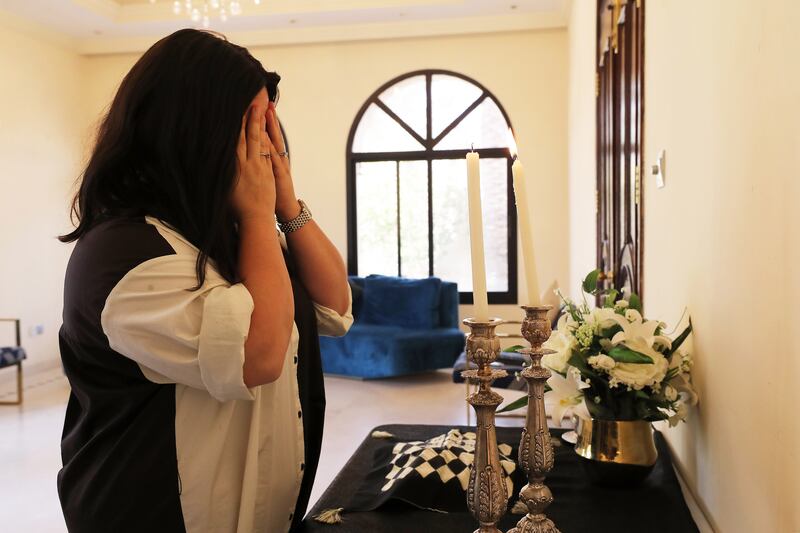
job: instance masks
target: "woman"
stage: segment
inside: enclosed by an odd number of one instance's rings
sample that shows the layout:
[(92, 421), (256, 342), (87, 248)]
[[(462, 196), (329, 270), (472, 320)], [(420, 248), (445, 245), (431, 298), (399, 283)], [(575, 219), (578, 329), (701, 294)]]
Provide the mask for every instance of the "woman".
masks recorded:
[[(275, 108), (279, 76), (266, 71), (246, 50), (208, 32), (181, 30), (159, 41), (142, 56), (122, 82), (102, 124), (73, 206), (80, 224), (61, 241), (77, 241), (66, 273), (64, 323), (60, 333), (61, 358), (72, 388), (65, 420), (58, 490), (70, 532), (280, 532), (298, 525), (305, 512), (319, 457), (325, 403), (317, 334), (343, 335), (352, 323), (351, 296), (342, 259), (295, 194)], [(276, 218), (286, 238), (276, 231)]]

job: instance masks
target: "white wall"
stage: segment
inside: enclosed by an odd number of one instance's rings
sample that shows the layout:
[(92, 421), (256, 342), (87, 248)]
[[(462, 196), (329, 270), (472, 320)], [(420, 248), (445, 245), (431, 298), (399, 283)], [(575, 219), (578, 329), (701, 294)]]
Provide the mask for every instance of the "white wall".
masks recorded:
[[(796, 29), (800, 23), (800, 6), (797, 2), (729, 0), (645, 0), (645, 168), (649, 168), (661, 148), (666, 149), (666, 188), (657, 190), (650, 175), (644, 181), (644, 261), (645, 303), (647, 315), (674, 323), (687, 305), (695, 325), (695, 382), (702, 401), (688, 424), (667, 432), (688, 481), (718, 531), (729, 533), (757, 531), (792, 532), (800, 530), (798, 505), (797, 408), (798, 336), (800, 220), (796, 204), (800, 198), (798, 180), (800, 144), (800, 76), (795, 64), (800, 51)], [(594, 52), (595, 43), (586, 21), (594, 15), (594, 2), (576, 0), (573, 5), (574, 38), (570, 55), (573, 61)], [(594, 113), (586, 113), (578, 125), (571, 122), (570, 169), (594, 160), (594, 148), (584, 143), (578, 133), (594, 125)], [(572, 250), (594, 247), (594, 233), (573, 233)], [(594, 189), (594, 177), (582, 172), (583, 184), (573, 183), (585, 191)], [(583, 223), (584, 212), (574, 210), (569, 217), (574, 228)], [(588, 84), (579, 88), (584, 103), (595, 88)]]
[[(0, 316), (21, 318), (23, 322), (23, 345), (29, 354), (28, 369), (58, 364), (57, 330), (61, 323), (63, 275), (71, 246), (59, 243), (55, 237), (69, 229), (68, 204), (72, 185), (78, 174), (85, 130), (85, 114), (81, 89), (83, 58), (65, 48), (57, 39), (32, 30), (0, 11), (0, 156)], [(10, 330), (3, 327), (0, 331), (0, 344), (9, 344), (14, 341)], [(44, 327), (44, 335), (31, 337), (27, 330), (36, 324)], [(2, 381), (7, 381), (13, 373), (3, 372)]]
[[(474, 78), (494, 93), (506, 109), (517, 132), (521, 158), (525, 161), (526, 171), (535, 182), (529, 189), (531, 205), (536, 207), (533, 219), (542, 289), (552, 280), (565, 281), (568, 277), (569, 253), (567, 234), (566, 135), (566, 32), (562, 30), (541, 30), (495, 34), (252, 48), (252, 52), (267, 68), (277, 70), (282, 76), (279, 112), (293, 151), (293, 168), (298, 194), (307, 201), (315, 216), (345, 257), (347, 246), (346, 230), (345, 161), (347, 136), (354, 117), (362, 104), (381, 84), (403, 73), (424, 68), (439, 68), (457, 71)], [(134, 55), (113, 55), (88, 58), (87, 74), (93, 118), (107, 104), (120, 80), (138, 57)], [(517, 306), (494, 306), (493, 313), (503, 316), (521, 318)], [(525, 294), (524, 283), (521, 278), (520, 295)], [(469, 314), (469, 306), (464, 306), (462, 314)]]

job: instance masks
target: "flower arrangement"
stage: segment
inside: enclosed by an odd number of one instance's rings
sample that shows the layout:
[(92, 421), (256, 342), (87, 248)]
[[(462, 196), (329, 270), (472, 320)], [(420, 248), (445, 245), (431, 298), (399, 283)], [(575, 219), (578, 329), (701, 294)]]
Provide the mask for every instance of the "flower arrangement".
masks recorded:
[[(696, 404), (697, 398), (691, 383), (692, 358), (680, 348), (692, 331), (691, 323), (673, 340), (664, 333), (664, 322), (646, 319), (642, 316), (641, 302), (637, 295), (631, 294), (624, 298), (615, 290), (598, 289), (599, 270), (594, 270), (583, 280), (583, 292), (600, 298), (602, 305), (591, 309), (584, 295), (582, 304), (578, 304), (558, 293), (564, 305), (564, 311), (552, 336), (543, 346), (556, 352), (542, 357), (542, 364), (555, 372), (548, 382), (549, 390), (546, 394), (552, 417), (558, 423), (571, 413), (588, 418), (615, 420), (642, 420), (653, 421), (668, 420), (671, 427), (687, 417), (687, 406)], [(526, 401), (509, 405), (506, 410), (524, 405)]]

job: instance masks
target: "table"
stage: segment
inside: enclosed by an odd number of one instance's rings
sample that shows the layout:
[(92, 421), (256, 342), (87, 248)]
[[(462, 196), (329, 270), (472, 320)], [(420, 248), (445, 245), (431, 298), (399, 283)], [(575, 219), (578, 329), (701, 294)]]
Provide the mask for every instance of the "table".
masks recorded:
[[(546, 512), (563, 533), (699, 533), (685, 501), (673, 468), (668, 448), (661, 434), (656, 431), (655, 438), (659, 458), (652, 473), (642, 485), (633, 489), (618, 489), (593, 486), (586, 480), (578, 457), (569, 444), (555, 447), (555, 467), (546, 480), (556, 499)], [(308, 514), (301, 527), (303, 533), (380, 533), (471, 532), (477, 529), (477, 523), (464, 507), (464, 511), (444, 514), (421, 510), (399, 502), (388, 504), (375, 511), (343, 513), (343, 523), (335, 525), (321, 524), (310, 518), (325, 509), (343, 507), (347, 509), (349, 496), (360, 486), (371, 464), (374, 451), (382, 443), (368, 435), (357, 450)], [(455, 427), (463, 431), (470, 431), (475, 429), (461, 426), (405, 425), (383, 425), (374, 429), (393, 433), (398, 441), (425, 440)], [(498, 427), (497, 432), (499, 442), (515, 442), (519, 440), (521, 428)], [(505, 532), (522, 517), (508, 513), (498, 526)], [(550, 429), (555, 438), (566, 430)]]

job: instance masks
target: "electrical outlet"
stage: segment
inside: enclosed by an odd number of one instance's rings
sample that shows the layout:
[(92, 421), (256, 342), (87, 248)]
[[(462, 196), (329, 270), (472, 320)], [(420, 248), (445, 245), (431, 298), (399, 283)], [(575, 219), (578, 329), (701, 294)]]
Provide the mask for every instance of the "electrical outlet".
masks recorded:
[(42, 324), (39, 324), (29, 327), (29, 336), (32, 337), (39, 336), (44, 334), (44, 325)]

